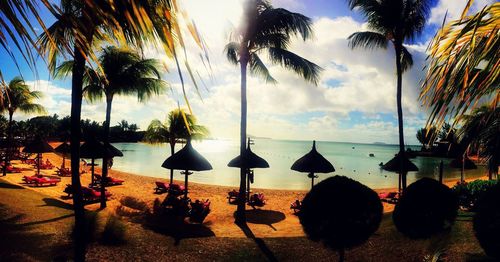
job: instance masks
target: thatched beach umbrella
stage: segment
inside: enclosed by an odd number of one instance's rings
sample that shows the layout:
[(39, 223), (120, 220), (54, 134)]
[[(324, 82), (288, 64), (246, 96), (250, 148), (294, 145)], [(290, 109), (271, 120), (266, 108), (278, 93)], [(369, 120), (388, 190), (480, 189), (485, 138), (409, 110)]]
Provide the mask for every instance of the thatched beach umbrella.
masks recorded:
[(42, 159), (42, 153), (54, 152), (54, 149), (44, 140), (41, 137), (37, 136), (34, 140), (29, 143), (24, 147), (23, 152), (30, 153), (37, 153), (37, 173), (39, 176), (40, 172), (40, 166)]
[(411, 162), (405, 154), (401, 155), (403, 156), (402, 162), (403, 160), (403, 170), (400, 170), (400, 159), (401, 157), (399, 153), (394, 156), (395, 157), (388, 161), (386, 164), (382, 165), (382, 169), (387, 170), (385, 171), (395, 172), (399, 174), (399, 177), (398, 190), (401, 191), (401, 177), (403, 173), (406, 173), (410, 171), (417, 171), (419, 170), (417, 166), (412, 162)]
[(107, 159), (112, 158), (116, 156), (123, 156), (122, 152), (110, 144), (106, 146), (101, 142), (94, 139), (90, 139), (84, 143), (80, 146), (80, 157), (85, 158), (91, 158), (91, 184), (94, 185), (94, 175), (95, 159)]
[(243, 155), (244, 156), (240, 155), (231, 160), (228, 164), (229, 167), (244, 168), (247, 170), (247, 199), (249, 198), (250, 190), (250, 182), (254, 183), (253, 182), (253, 172), (249, 169), (258, 168), (269, 168), (268, 162), (251, 151), (250, 144), (250, 139), (248, 139), (247, 147)]
[(70, 144), (67, 142), (65, 142), (61, 144), (54, 149), (56, 153), (62, 156), (63, 158), (62, 162), (61, 169), (64, 169), (65, 167), (65, 161), (66, 157), (70, 157), (71, 150), (70, 149)]
[(196, 171), (200, 171), (211, 170), (212, 168), (211, 164), (200, 154), (192, 147), (190, 138), (188, 139), (186, 145), (180, 150), (168, 158), (163, 162), (162, 167), (168, 169), (182, 170), (181, 174), (185, 174), (185, 189), (184, 198), (188, 199), (187, 198), (188, 192), (188, 176), (192, 174), (189, 170)]
[(336, 171), (332, 164), (317, 151), (315, 145), (315, 141), (313, 141), (313, 145), (311, 151), (306, 154), (302, 157), (295, 161), (291, 168), (291, 169), (299, 172), (303, 172), (308, 173), (308, 177), (311, 178), (311, 189), (314, 185), (314, 178), (318, 178), (314, 173), (328, 173)]

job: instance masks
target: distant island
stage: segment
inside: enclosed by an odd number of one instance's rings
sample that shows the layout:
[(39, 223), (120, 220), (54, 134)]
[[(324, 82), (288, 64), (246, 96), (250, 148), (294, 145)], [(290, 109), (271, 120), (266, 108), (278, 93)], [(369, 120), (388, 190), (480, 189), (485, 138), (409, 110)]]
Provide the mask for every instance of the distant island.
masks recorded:
[(386, 143), (382, 142), (375, 142), (372, 144), (379, 145), (386, 145)]

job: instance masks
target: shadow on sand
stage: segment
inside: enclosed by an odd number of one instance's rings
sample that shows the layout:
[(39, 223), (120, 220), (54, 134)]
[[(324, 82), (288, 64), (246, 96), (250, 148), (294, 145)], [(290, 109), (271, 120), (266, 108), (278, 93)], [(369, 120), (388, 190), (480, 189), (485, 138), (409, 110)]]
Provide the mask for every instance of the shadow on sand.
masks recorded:
[(24, 189), (24, 187), (18, 185), (7, 183), (0, 181), (0, 188), (13, 189)]
[[(0, 243), (0, 261), (32, 261), (39, 260), (43, 261), (58, 260), (67, 260), (67, 257), (70, 257), (72, 253), (72, 248), (71, 244), (59, 244), (48, 241), (51, 237), (51, 235), (37, 232), (33, 232), (30, 226), (51, 221), (50, 220), (25, 223), (20, 223), (26, 216), (22, 214), (12, 214), (6, 211), (6, 207), (0, 204), (0, 230), (1, 234)], [(55, 218), (56, 221), (67, 216)]]
[(45, 203), (45, 205), (40, 205), (40, 207), (47, 206), (52, 206), (68, 210), (73, 210), (73, 205), (53, 198), (44, 198), (42, 199)]
[(154, 223), (148, 222), (142, 225), (144, 227), (158, 233), (174, 238), (174, 245), (179, 245), (182, 239), (211, 237), (215, 236), (214, 232), (206, 226), (202, 224), (192, 224), (181, 222), (175, 222), (166, 220), (161, 223)]
[(247, 221), (248, 223), (257, 224), (263, 224), (267, 225), (276, 231), (276, 228), (271, 224), (277, 223), (284, 220), (285, 218), (285, 214), (281, 212), (277, 211), (269, 210), (256, 209), (252, 210), (246, 210), (246, 215)]
[[(285, 215), (281, 212), (269, 210), (264, 210), (256, 209), (254, 210), (246, 210), (246, 214), (247, 222), (257, 224), (265, 224), (276, 230), (271, 224), (276, 223), (285, 219)], [(269, 248), (265, 242), (262, 238), (257, 238), (249, 227), (247, 223), (235, 223), (243, 232), (247, 238), (252, 239), (267, 259), (269, 261), (278, 261), (274, 254)], [(236, 217), (236, 211), (233, 216)]]

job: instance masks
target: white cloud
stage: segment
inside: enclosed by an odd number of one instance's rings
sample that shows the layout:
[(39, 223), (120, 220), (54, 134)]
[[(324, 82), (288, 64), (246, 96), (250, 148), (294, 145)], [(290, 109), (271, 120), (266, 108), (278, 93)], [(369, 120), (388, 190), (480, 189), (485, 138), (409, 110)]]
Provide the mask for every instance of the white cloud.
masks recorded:
[[(446, 14), (447, 13), (446, 21), (449, 22), (453, 20), (459, 19), (466, 5), (468, 0), (440, 0), (436, 6), (431, 9), (431, 14), (427, 24), (432, 24), (441, 25)], [(469, 10), (469, 14), (472, 14), (480, 10), (484, 7), (491, 4), (495, 3), (495, 0), (475, 0)]]

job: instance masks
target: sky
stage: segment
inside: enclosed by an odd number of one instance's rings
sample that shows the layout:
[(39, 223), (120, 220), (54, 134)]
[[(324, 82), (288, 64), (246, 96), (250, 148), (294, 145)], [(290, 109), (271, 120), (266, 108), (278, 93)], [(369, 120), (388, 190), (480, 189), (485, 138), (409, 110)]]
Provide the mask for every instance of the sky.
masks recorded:
[[(294, 39), (290, 50), (321, 66), (323, 70), (319, 84), (315, 86), (303, 80), (291, 72), (271, 64), (262, 56), (278, 84), (267, 84), (257, 77), (249, 75), (247, 84), (248, 106), (248, 135), (277, 139), (310, 140), (369, 143), (380, 142), (394, 144), (398, 142), (396, 103), (396, 81), (394, 51), (390, 48), (377, 50), (349, 49), (347, 37), (355, 32), (366, 30), (365, 20), (361, 14), (348, 8), (347, 0), (273, 0), (274, 8), (283, 8), (306, 15), (313, 20), (314, 36), (312, 40)], [(240, 112), (240, 68), (231, 64), (226, 60), (223, 50), (228, 41), (230, 32), (239, 24), (242, 8), (242, 0), (178, 0), (194, 21), (208, 45), (212, 69), (209, 73), (198, 58), (200, 51), (192, 41), (187, 40), (188, 61), (202, 77), (199, 96), (190, 81), (186, 81), (186, 88), (193, 113), (197, 118), (199, 123), (208, 127), (214, 139), (235, 139), (239, 138)], [(421, 80), (425, 77), (425, 51), (428, 43), (442, 23), (445, 13), (448, 21), (459, 17), (467, 0), (435, 0), (423, 34), (413, 42), (406, 45), (413, 57), (414, 66), (403, 75), (403, 107), (405, 143), (410, 144), (419, 144), (415, 137), (416, 131), (425, 125), (428, 109), (422, 106), (418, 98)], [(118, 97), (114, 99), (111, 120), (112, 125), (123, 119), (137, 124), (144, 131), (152, 119), (164, 120), (169, 111), (180, 107), (185, 108), (180, 82), (173, 63), (159, 50), (148, 48), (144, 56), (162, 60), (171, 71), (162, 73), (162, 78), (170, 84), (170, 90), (141, 104), (133, 97)], [(18, 70), (4, 50), (0, 48), (0, 67), (6, 82), (20, 74), (33, 89), (41, 91), (45, 94), (39, 102), (47, 108), (48, 114), (70, 115), (71, 80), (55, 80), (50, 77), (43, 61), (38, 62), (38, 79), (23, 63)], [(82, 117), (102, 122), (105, 117), (105, 102), (91, 104), (84, 102), (82, 108)], [(495, 1), (493, 0), (476, 0), (469, 12), (474, 12)], [(50, 25), (55, 19), (43, 12), (42, 18)], [(22, 120), (33, 116), (17, 113), (13, 119)]]

